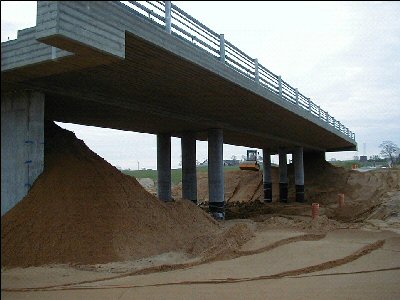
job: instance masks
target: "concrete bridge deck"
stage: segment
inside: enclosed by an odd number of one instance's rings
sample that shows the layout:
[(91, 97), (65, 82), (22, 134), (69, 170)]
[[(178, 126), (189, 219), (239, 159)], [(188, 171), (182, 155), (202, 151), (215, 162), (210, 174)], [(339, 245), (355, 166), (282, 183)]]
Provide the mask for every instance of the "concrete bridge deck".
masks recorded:
[[(183, 198), (197, 202), (196, 173), (196, 139), (209, 141), (209, 172), (210, 210), (223, 216), (224, 204), (222, 143), (261, 148), (264, 153), (264, 201), (271, 202), (270, 154), (280, 153), (280, 189), (281, 201), (287, 201), (287, 178), (286, 153), (292, 153), (295, 166), (296, 200), (304, 202), (304, 185), (303, 152), (356, 150), (355, 134), (286, 82), (236, 47), (170, 2), (130, 2), (130, 6), (117, 1), (38, 1), (36, 26), (19, 31), (17, 39), (1, 43), (2, 128), (2, 214), (25, 196), (34, 181), (42, 173), (44, 157), (44, 120), (51, 120), (157, 134), (158, 196), (168, 202), (171, 198), (170, 150), (171, 136), (182, 137)], [(153, 8), (162, 12), (155, 13)]]
[(37, 27), (20, 31), (17, 40), (2, 43), (2, 87), (6, 90), (23, 87), (42, 91), (46, 94), (45, 109), (45, 119), (148, 133), (168, 132), (179, 138), (183, 131), (196, 131), (196, 139), (207, 140), (207, 128), (222, 128), (224, 132), (224, 143), (251, 147), (268, 148), (277, 153), (278, 147), (302, 146), (306, 150), (328, 151), (355, 150), (356, 144), (353, 139), (307, 111), (287, 101), (221, 62), (204, 50), (193, 45), (132, 13), (132, 9), (119, 2), (94, 2), (38, 1)]

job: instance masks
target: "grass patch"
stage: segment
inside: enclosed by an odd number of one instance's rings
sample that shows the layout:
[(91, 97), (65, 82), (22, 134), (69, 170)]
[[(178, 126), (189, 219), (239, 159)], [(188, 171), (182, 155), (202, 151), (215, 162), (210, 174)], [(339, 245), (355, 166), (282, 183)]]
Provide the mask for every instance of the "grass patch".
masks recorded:
[[(123, 169), (125, 170), (121, 170), (121, 172), (127, 175), (132, 176), (136, 178), (150, 178), (155, 181), (157, 181), (157, 170), (148, 169), (144, 170), (137, 170)], [(171, 169), (171, 180), (174, 185), (177, 184), (182, 181), (182, 169), (180, 168), (178, 169)], [(207, 166), (200, 166), (196, 168), (198, 173), (206, 172), (209, 170)], [(225, 171), (234, 170), (239, 170), (239, 166), (224, 166), (224, 173)]]

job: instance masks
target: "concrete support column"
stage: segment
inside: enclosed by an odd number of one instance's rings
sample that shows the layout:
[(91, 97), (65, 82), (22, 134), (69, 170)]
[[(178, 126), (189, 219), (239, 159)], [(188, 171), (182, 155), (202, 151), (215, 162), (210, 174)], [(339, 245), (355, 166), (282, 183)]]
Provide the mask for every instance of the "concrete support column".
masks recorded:
[(171, 134), (161, 133), (157, 135), (157, 162), (158, 184), (158, 196), (160, 200), (167, 201), (172, 201), (171, 192)]
[(288, 200), (288, 188), (287, 167), (287, 162), (286, 149), (280, 148), (279, 149), (279, 171), (280, 181), (279, 185), (280, 187), (280, 201), (283, 202), (287, 202)]
[(182, 198), (187, 199), (197, 204), (197, 185), (196, 162), (196, 141), (194, 132), (185, 132), (182, 137), (181, 141), (182, 159)]
[(225, 218), (224, 200), (224, 184), (223, 161), (223, 129), (210, 129), (208, 133), (208, 174), (209, 196), (209, 209), (211, 213), (215, 219), (222, 220)]
[(26, 195), (36, 179), (43, 172), (44, 162), (44, 105), (45, 97), (43, 93), (32, 91), (15, 91), (1, 94), (1, 215), (3, 215), (17, 204)]
[(303, 148), (301, 147), (296, 147), (293, 153), (294, 170), (295, 174), (296, 199), (297, 202), (303, 202), (305, 201), (304, 192), (304, 174), (303, 153)]
[(270, 155), (271, 155), (269, 151), (265, 149), (263, 149), (263, 180), (264, 198), (264, 202), (272, 202), (272, 185), (271, 166), (271, 159)]

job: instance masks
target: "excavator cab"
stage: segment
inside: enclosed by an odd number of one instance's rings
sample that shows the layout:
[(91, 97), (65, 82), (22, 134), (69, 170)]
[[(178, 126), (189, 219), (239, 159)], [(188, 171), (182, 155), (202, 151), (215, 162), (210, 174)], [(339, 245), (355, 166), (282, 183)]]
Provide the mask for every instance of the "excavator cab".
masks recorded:
[(259, 171), (260, 169), (260, 167), (257, 160), (257, 154), (258, 156), (257, 150), (247, 150), (247, 158), (245, 162), (240, 163), (239, 168), (242, 170), (246, 170)]

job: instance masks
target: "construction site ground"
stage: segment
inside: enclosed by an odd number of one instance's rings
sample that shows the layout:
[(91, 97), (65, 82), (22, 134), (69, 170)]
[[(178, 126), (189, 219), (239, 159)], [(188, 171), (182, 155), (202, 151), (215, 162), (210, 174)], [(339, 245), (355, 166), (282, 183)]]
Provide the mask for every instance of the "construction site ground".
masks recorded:
[[(289, 188), (289, 203), (279, 203), (277, 194), (278, 170), (273, 168), (273, 203), (262, 203), (262, 172), (232, 171), (225, 174), (226, 221), (216, 222), (207, 214), (206, 175), (199, 176), (199, 206), (179, 197), (180, 185), (174, 187), (174, 202), (162, 203), (130, 177), (122, 174), (89, 149), (71, 133), (61, 129), (52, 124), (47, 124), (45, 171), (38, 179), (27, 196), (15, 207), (2, 217), (2, 246), (1, 299), (308, 299), (400, 299), (400, 170), (389, 169), (364, 172), (350, 171), (334, 167), (325, 162), (305, 163), (305, 170), (307, 203), (294, 203), (294, 190)], [(319, 218), (311, 218), (311, 205), (314, 201), (320, 204)], [(338, 207), (337, 193), (345, 193), (345, 207)], [(289, 174), (293, 173), (289, 165)]]

